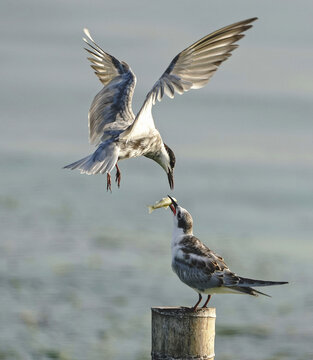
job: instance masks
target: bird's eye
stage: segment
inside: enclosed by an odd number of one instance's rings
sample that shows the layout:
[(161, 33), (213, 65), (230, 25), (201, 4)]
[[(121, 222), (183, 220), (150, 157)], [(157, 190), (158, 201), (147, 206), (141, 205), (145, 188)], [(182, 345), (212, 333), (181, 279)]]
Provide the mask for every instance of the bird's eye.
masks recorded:
[(177, 214), (177, 218), (180, 219), (181, 219), (181, 213), (179, 211)]

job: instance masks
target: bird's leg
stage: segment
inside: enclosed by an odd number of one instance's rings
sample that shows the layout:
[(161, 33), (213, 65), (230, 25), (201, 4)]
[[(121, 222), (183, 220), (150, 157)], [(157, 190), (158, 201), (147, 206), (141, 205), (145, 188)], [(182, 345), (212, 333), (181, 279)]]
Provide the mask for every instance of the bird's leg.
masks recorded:
[(207, 299), (202, 307), (202, 308), (206, 308), (209, 301), (211, 297), (211, 295), (209, 295), (208, 294)]
[(198, 301), (192, 309), (192, 311), (196, 311), (197, 307), (201, 301), (202, 300), (202, 296), (199, 292), (199, 297)]
[(121, 177), (121, 173), (117, 164), (116, 165), (116, 174), (115, 181), (117, 182), (118, 186), (119, 187), (120, 187)]
[(107, 173), (107, 191), (111, 190), (109, 191), (112, 192), (111, 187), (111, 177), (110, 173)]

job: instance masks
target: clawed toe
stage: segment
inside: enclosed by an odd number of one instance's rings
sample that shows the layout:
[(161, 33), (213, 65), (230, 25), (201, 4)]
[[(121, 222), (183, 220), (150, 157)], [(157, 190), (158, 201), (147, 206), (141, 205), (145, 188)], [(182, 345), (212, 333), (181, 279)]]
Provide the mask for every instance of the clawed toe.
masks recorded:
[[(116, 171), (115, 180), (117, 183), (118, 187), (120, 187), (121, 177), (121, 173), (117, 164), (116, 165)], [(111, 187), (112, 183), (111, 181), (111, 177), (110, 173), (107, 173), (107, 191), (113, 192), (112, 191)]]
[(116, 165), (116, 172), (115, 181), (116, 181), (118, 185), (118, 189), (120, 187), (121, 177), (121, 173), (117, 164)]
[(111, 185), (111, 176), (108, 172), (107, 175), (107, 191), (108, 191), (112, 192)]

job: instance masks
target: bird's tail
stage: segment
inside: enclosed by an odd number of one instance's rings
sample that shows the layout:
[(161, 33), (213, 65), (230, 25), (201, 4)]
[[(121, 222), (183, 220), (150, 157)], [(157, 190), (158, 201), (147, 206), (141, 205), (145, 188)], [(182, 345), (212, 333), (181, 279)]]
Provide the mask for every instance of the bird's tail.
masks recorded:
[(68, 165), (63, 168), (65, 169), (69, 169), (73, 170), (76, 169), (80, 170), (80, 173), (83, 174), (91, 175), (100, 173), (103, 174), (111, 171), (115, 164), (114, 162), (113, 167), (110, 161), (98, 161), (94, 159), (93, 154)]
[(269, 281), (257, 280), (240, 277), (239, 283), (235, 286), (231, 286), (232, 289), (241, 293), (245, 293), (253, 296), (257, 296), (260, 294), (265, 296), (270, 297), (270, 296), (253, 288), (252, 287), (277, 285), (287, 284), (289, 282), (273, 281)]
[(99, 174), (97, 173), (103, 174), (107, 172), (109, 173), (114, 167), (117, 162), (118, 158), (118, 152), (112, 147), (108, 146), (104, 147), (105, 146), (99, 146), (99, 148), (92, 154), (88, 156), (66, 166), (63, 168), (75, 170), (76, 169), (80, 170), (81, 173), (90, 175), (95, 174)]
[(88, 171), (88, 168), (91, 166), (86, 166), (87, 163), (90, 162), (91, 155), (88, 156), (77, 161), (68, 165), (64, 166), (63, 169), (72, 169), (70, 170), (78, 169), (83, 173)]
[(269, 295), (254, 289), (250, 287), (232, 286), (228, 288), (230, 288), (234, 290), (239, 293), (250, 294), (248, 295), (257, 296), (260, 294), (268, 297), (272, 297)]
[(251, 287), (266, 286), (279, 285), (288, 284), (288, 282), (282, 281), (271, 281), (257, 280), (246, 278), (240, 277), (240, 282), (239, 280), (238, 286), (243, 287)]

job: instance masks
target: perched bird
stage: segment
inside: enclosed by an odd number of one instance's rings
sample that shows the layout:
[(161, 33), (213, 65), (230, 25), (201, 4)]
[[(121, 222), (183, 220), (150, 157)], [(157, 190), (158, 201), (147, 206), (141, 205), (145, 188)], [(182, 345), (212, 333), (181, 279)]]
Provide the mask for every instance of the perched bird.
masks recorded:
[(91, 144), (95, 144), (97, 148), (95, 153), (64, 167), (70, 169), (78, 169), (81, 173), (92, 174), (107, 174), (107, 190), (111, 190), (111, 177), (110, 172), (116, 167), (116, 181), (119, 188), (121, 179), (121, 173), (117, 164), (119, 160), (141, 156), (147, 157), (157, 162), (167, 173), (170, 188), (173, 189), (174, 185), (173, 171), (175, 164), (175, 156), (172, 150), (164, 143), (158, 130), (156, 129), (152, 115), (152, 107), (158, 99), (160, 102), (164, 94), (173, 99), (175, 93), (182, 94), (188, 90), (201, 88), (208, 82), (221, 63), (230, 57), (233, 50), (239, 46), (234, 44), (243, 37), (242, 33), (251, 28), (251, 23), (258, 18), (250, 18), (225, 27), (204, 37), (181, 52), (173, 59), (168, 67), (149, 92), (138, 114), (135, 116), (132, 109), (132, 99), (136, 81), (136, 77), (127, 63), (118, 60), (101, 49), (93, 40), (88, 30), (83, 29), (87, 38), (82, 38), (88, 46), (86, 50), (90, 55), (91, 66), (104, 87), (95, 97), (91, 105), (88, 116), (89, 126), (89, 139)]
[(199, 299), (192, 309), (195, 311), (202, 299), (202, 294), (208, 294), (206, 301), (202, 307), (205, 308), (210, 300), (212, 294), (225, 293), (243, 293), (255, 296), (261, 295), (270, 296), (252, 288), (253, 287), (288, 284), (288, 282), (267, 281), (250, 279), (238, 276), (229, 269), (222, 257), (212, 251), (197, 238), (193, 234), (193, 219), (187, 210), (179, 206), (174, 199), (169, 196), (172, 201), (170, 207), (174, 215), (174, 227), (171, 245), (172, 257), (172, 269), (177, 274), (181, 281), (195, 290), (199, 295)]

